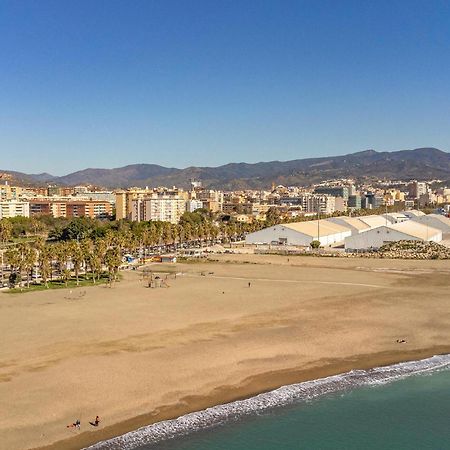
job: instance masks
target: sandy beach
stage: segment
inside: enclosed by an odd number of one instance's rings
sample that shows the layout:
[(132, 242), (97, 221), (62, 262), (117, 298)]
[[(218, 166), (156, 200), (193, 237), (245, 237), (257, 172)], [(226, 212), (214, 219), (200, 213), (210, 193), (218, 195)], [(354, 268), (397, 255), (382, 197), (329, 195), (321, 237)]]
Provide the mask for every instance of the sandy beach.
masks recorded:
[[(150, 289), (138, 271), (123, 272), (123, 280), (112, 288), (102, 286), (11, 295), (0, 293), (0, 440), (2, 448), (13, 450), (34, 448), (77, 449), (150, 423), (214, 405), (246, 397), (284, 385), (359, 368), (366, 368), (450, 352), (450, 262), (294, 257), (251, 255), (222, 255), (213, 257), (216, 261), (166, 266), (154, 265), (150, 269), (169, 273), (166, 288)], [(102, 419), (98, 430), (87, 423), (97, 415)], [(81, 431), (65, 427), (77, 419), (82, 421)], [(406, 343), (398, 344), (396, 339), (406, 339)]]

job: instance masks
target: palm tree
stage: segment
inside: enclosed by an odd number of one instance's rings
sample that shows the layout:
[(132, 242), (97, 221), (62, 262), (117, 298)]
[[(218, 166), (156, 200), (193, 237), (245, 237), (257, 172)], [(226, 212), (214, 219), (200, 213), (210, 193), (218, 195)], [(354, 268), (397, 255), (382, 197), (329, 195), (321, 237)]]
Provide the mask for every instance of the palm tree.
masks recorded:
[(12, 247), (7, 250), (5, 255), (9, 265), (11, 266), (11, 271), (10, 280), (13, 285), (14, 288), (17, 280), (21, 284), (21, 275), (20, 271), (21, 257), (17, 247)]
[(73, 266), (76, 278), (76, 283), (78, 287), (79, 284), (79, 273), (84, 260), (84, 256), (79, 243), (78, 241), (71, 241), (69, 248), (69, 252), (70, 256)]
[(70, 248), (67, 242), (61, 242), (57, 244), (56, 243), (54, 248), (56, 261), (57, 261), (59, 274), (60, 278), (64, 281), (65, 285), (67, 286), (70, 275), (70, 271), (68, 268), (68, 261), (70, 253)]
[(26, 244), (23, 250), (23, 266), (26, 272), (27, 276), (27, 288), (29, 288), (30, 282), (30, 273), (32, 274), (33, 269), (36, 261), (36, 258), (37, 254), (35, 248), (32, 247)]
[(109, 279), (110, 287), (112, 286), (112, 282), (116, 280), (119, 267), (122, 261), (121, 253), (120, 248), (116, 247), (111, 247), (106, 251), (105, 258), (105, 263), (107, 267), (109, 275)]
[(165, 245), (169, 245), (173, 240), (171, 224), (167, 222), (163, 222), (162, 231), (162, 235), (161, 233), (162, 240)]
[(102, 270), (104, 254), (106, 251), (106, 242), (102, 239), (97, 239), (94, 241), (90, 241), (88, 246), (86, 243), (85, 250), (86, 252), (85, 257), (90, 268), (92, 275), (93, 284), (97, 283), (96, 282), (96, 276), (99, 280)]
[(82, 266), (84, 267), (85, 273), (86, 278), (87, 277), (88, 267), (92, 273), (92, 268), (90, 265), (90, 257), (92, 250), (92, 241), (88, 238), (81, 240), (80, 247), (80, 249), (82, 257)]
[(51, 274), (52, 266), (52, 262), (53, 256), (51, 251), (48, 246), (44, 246), (39, 250), (38, 257), (38, 262), (40, 274), (46, 288), (48, 288), (48, 279)]
[(13, 227), (11, 223), (8, 219), (1, 219), (0, 222), (0, 244), (4, 244), (10, 240), (12, 236), (12, 233)]

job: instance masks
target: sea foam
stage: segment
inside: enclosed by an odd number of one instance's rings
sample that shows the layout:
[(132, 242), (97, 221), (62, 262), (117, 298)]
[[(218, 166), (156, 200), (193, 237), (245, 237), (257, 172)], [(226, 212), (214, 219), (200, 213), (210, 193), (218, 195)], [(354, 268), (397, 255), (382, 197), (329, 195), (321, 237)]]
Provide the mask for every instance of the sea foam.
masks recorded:
[(360, 386), (381, 384), (386, 383), (409, 376), (439, 369), (450, 368), (450, 354), (446, 355), (437, 355), (423, 360), (406, 362), (367, 370), (353, 370), (349, 372), (324, 378), (285, 386), (250, 398), (208, 408), (204, 410), (187, 414), (175, 419), (162, 421), (105, 441), (100, 442), (87, 448), (91, 450), (131, 450), (146, 445), (156, 444), (162, 441), (187, 434), (197, 430), (213, 427), (252, 414), (257, 414), (266, 410), (316, 398), (327, 394), (344, 391)]

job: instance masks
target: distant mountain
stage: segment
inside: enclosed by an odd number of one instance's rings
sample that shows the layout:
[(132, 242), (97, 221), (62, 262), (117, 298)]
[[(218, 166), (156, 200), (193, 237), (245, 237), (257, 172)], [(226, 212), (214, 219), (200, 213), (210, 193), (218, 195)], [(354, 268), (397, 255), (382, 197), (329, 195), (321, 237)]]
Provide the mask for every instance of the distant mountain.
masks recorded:
[(40, 174), (33, 174), (29, 175), (32, 179), (38, 182), (46, 183), (50, 183), (56, 181), (54, 180), (58, 180), (58, 177), (52, 175), (47, 173), (42, 173)]
[(184, 169), (168, 168), (152, 164), (138, 164), (112, 169), (87, 169), (59, 177), (54, 177), (48, 174), (31, 175), (9, 172), (15, 179), (42, 184), (49, 182), (64, 185), (94, 184), (110, 188), (123, 188), (133, 186), (171, 186), (188, 187), (192, 179), (201, 180), (206, 187), (226, 189), (267, 188), (273, 183), (287, 185), (306, 185), (328, 179), (338, 178), (375, 179), (389, 179), (402, 180), (417, 179), (426, 180), (437, 179), (450, 180), (450, 154), (434, 148), (421, 148), (413, 150), (406, 150), (390, 152), (378, 152), (374, 150), (368, 150), (341, 156), (301, 159), (283, 162), (277, 161), (254, 163), (232, 163), (217, 167), (189, 167)]

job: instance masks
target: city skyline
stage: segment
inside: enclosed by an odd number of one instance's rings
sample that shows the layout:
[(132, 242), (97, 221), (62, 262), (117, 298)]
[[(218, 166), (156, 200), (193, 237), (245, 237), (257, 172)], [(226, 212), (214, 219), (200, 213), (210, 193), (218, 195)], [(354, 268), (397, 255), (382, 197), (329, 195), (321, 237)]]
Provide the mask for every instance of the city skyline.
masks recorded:
[(169, 167), (216, 166), (231, 162), (285, 160), (345, 154), (372, 148), (383, 151), (431, 146), (449, 151), (450, 139), (446, 119), (449, 114), (450, 60), (446, 47), (450, 26), (450, 6), (443, 2), (407, 2), (379, 2), (375, 5), (346, 1), (337, 6), (332, 2), (247, 2), (245, 6), (234, 3), (198, 2), (191, 6), (178, 2), (113, 2), (111, 9), (103, 2), (57, 2), (21, 3), (4, 1), (0, 21), (2, 37), (0, 44), (4, 65), (0, 78), (3, 94), (0, 104), (0, 127), (1, 169), (33, 173), (46, 172), (61, 175), (88, 167), (120, 167), (135, 163), (154, 163)]

